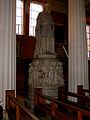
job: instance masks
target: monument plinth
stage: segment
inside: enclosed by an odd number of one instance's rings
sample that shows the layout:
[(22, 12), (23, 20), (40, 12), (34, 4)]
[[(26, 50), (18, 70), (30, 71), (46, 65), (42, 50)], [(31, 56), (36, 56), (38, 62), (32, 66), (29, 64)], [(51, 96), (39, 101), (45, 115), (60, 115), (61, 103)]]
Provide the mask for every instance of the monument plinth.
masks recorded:
[(28, 94), (31, 104), (32, 102), (32, 107), (34, 103), (33, 104), (34, 99), (33, 101), (34, 97), (33, 98), (34, 94), (34, 88), (42, 88), (42, 93), (46, 95), (54, 97), (58, 97), (58, 87), (63, 86), (64, 84), (63, 71), (62, 64), (56, 57), (56, 55), (44, 54), (46, 55), (40, 55), (39, 58), (33, 60), (32, 63), (29, 64), (29, 77), (28, 82), (29, 90), (29, 94)]
[(32, 62), (32, 63), (29, 64), (29, 79), (28, 83), (29, 82), (28, 84), (33, 87), (39, 87), (54, 86), (59, 86), (64, 84), (63, 73), (62, 64), (56, 57), (56, 55), (50, 55), (46, 54), (48, 55), (41, 55), (38, 59), (34, 59)]

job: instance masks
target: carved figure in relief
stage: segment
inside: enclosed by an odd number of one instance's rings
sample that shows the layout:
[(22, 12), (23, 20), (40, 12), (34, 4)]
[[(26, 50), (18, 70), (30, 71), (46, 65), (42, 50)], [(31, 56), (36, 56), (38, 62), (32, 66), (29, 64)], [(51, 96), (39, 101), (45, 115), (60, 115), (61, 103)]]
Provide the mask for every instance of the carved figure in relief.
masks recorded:
[(50, 16), (49, 4), (45, 4), (44, 6), (44, 10), (41, 12), (39, 14), (37, 18), (37, 22), (35, 31), (36, 35), (36, 43), (34, 55), (34, 59), (36, 57), (38, 57), (38, 55), (49, 54), (53, 54), (55, 53), (54, 44), (54, 25), (51, 15)]

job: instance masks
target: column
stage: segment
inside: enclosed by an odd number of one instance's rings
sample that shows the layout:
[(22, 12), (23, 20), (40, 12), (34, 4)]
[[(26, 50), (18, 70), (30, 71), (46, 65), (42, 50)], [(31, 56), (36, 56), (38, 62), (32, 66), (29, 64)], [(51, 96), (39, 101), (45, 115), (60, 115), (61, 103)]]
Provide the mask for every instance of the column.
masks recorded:
[(77, 85), (81, 84), (85, 87), (83, 88), (88, 88), (88, 66), (87, 51), (87, 47), (86, 32), (85, 28), (86, 24), (85, 15), (85, 7), (84, 0), (68, 0), (68, 41), (69, 41), (68, 43), (69, 47), (68, 45), (69, 51), (68, 50), (69, 54), (69, 60), (68, 58), (69, 63), (68, 84), (68, 90), (72, 92), (77, 92)]
[(16, 88), (16, 1), (14, 0), (0, 0), (0, 105), (2, 105), (5, 110), (5, 90), (13, 90), (11, 89), (15, 90)]

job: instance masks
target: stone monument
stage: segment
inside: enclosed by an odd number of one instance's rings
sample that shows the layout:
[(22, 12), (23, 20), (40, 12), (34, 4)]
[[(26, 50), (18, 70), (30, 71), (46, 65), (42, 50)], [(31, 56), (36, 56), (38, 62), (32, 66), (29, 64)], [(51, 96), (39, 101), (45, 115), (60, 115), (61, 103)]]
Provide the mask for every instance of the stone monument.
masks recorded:
[(50, 9), (49, 11), (48, 7), (49, 9), (48, 4), (45, 4), (44, 9), (42, 12), (40, 12), (37, 18), (36, 33), (36, 43), (34, 55), (34, 60), (29, 65), (29, 75), (28, 84), (29, 88), (28, 97), (30, 101), (31, 108), (33, 109), (34, 107), (34, 88), (42, 88), (43, 95), (44, 94), (50, 96), (56, 97), (57, 99), (58, 95), (58, 87), (63, 86), (64, 84), (64, 80), (63, 73), (62, 64), (57, 57), (56, 53), (55, 52), (54, 34), (54, 24), (52, 18), (50, 14)]

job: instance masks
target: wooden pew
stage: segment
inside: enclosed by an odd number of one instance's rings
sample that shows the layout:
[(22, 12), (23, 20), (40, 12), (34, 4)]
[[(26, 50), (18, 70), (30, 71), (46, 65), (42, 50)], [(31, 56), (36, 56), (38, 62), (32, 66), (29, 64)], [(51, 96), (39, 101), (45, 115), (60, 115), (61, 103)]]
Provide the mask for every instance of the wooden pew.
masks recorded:
[[(64, 87), (59, 87), (58, 90), (58, 100), (66, 103), (71, 104), (78, 107), (85, 109), (87, 109), (89, 108), (86, 108), (85, 103), (90, 103), (90, 97), (85, 96), (84, 92), (82, 91), (80, 86), (76, 88), (79, 90), (77, 90), (78, 92), (77, 93), (67, 92), (65, 91)], [(76, 101), (72, 101), (68, 99), (68, 97), (72, 97), (78, 99)]]
[(29, 110), (23, 105), (15, 98), (15, 91), (13, 90), (6, 90), (6, 110), (8, 114), (9, 118), (9, 120), (40, 120), (32, 113), (33, 112)]
[[(87, 120), (89, 120), (90, 118), (90, 112), (85, 110), (78, 107), (76, 107), (67, 103), (60, 101), (59, 101), (56, 99), (42, 94), (41, 90), (37, 88), (36, 90), (35, 88), (35, 98), (34, 96), (35, 100), (35, 106), (37, 106), (38, 110), (43, 112), (44, 113), (49, 115), (54, 120), (83, 120), (83, 117), (84, 119), (87, 115)], [(47, 102), (48, 101), (50, 102)]]
[(77, 89), (78, 94), (86, 96), (90, 96), (90, 90), (86, 89), (83, 88), (83, 85), (79, 85), (78, 84)]
[[(85, 96), (85, 99), (80, 99), (79, 98), (80, 102), (83, 102), (84, 106), (88, 109), (90, 110), (90, 90), (86, 89), (83, 88), (83, 85), (78, 85), (77, 88), (77, 93), (80, 95)], [(89, 98), (88, 102), (86, 99)]]

